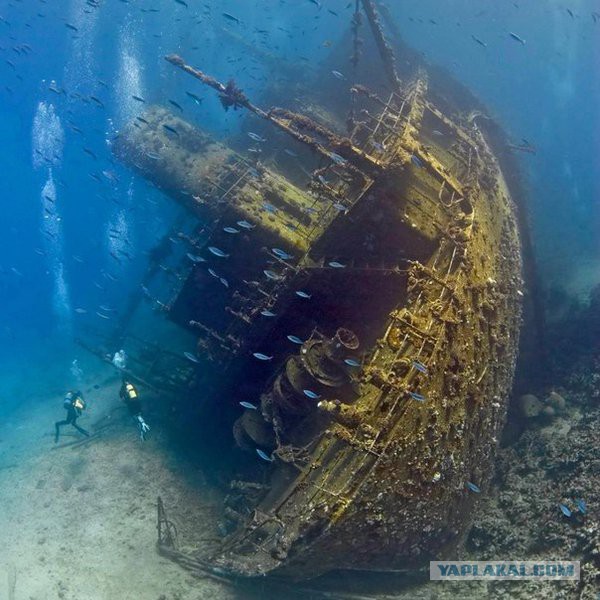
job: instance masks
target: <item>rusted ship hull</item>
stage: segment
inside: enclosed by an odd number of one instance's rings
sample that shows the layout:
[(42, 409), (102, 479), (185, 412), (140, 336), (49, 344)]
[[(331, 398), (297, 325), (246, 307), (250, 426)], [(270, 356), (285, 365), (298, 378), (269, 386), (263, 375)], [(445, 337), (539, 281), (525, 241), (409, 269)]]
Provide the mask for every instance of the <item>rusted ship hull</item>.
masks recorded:
[[(255, 576), (273, 573), (299, 578), (311, 577), (331, 569), (399, 569), (451, 554), (465, 529), (478, 488), (487, 486), (516, 363), (521, 315), (522, 264), (515, 206), (495, 158), (473, 117), (443, 114), (428, 100), (427, 77), (421, 72), (411, 84), (400, 84), (389, 56), (386, 70), (396, 89), (384, 100), (363, 86), (353, 86), (354, 99), (365, 108), (355, 113), (346, 138), (307, 118), (281, 109), (259, 110), (233, 83), (226, 86), (172, 56), (168, 61), (218, 91), (225, 108), (245, 108), (307, 147), (322, 160), (305, 186), (293, 184), (269, 166), (239, 155), (163, 109), (150, 109), (141, 124), (127, 128), (115, 143), (115, 153), (189, 208), (204, 222), (186, 241), (202, 258), (189, 267), (185, 287), (206, 290), (192, 311), (185, 289), (169, 309), (175, 321), (199, 335), (199, 352), (225, 373), (237, 373), (255, 363), (261, 370), (255, 381), (256, 411), (250, 405), (234, 423), (233, 438), (258, 461), (241, 480), (234, 480), (224, 508), (230, 531), (220, 547), (203, 561), (232, 575)], [(363, 2), (375, 31), (377, 25), (371, 2)], [(383, 37), (376, 40), (385, 59), (388, 49)]]

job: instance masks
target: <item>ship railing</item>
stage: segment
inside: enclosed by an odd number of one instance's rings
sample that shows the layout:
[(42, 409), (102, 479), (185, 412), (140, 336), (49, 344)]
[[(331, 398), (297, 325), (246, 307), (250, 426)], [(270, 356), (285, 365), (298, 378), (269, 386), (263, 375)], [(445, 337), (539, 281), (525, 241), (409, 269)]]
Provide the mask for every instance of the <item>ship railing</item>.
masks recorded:
[[(351, 139), (361, 149), (378, 158), (386, 158), (386, 149), (391, 138), (397, 138), (402, 136), (403, 130), (399, 131), (399, 123), (405, 115), (405, 110), (407, 103), (411, 103), (415, 97), (415, 90), (411, 89), (406, 95), (400, 96), (392, 91), (386, 103), (375, 96), (377, 104), (384, 109), (376, 116), (366, 113), (371, 122), (361, 122), (360, 126), (357, 126), (352, 134)], [(359, 133), (364, 129), (370, 132), (366, 139), (359, 139)], [(374, 96), (369, 93), (368, 97), (373, 100)]]

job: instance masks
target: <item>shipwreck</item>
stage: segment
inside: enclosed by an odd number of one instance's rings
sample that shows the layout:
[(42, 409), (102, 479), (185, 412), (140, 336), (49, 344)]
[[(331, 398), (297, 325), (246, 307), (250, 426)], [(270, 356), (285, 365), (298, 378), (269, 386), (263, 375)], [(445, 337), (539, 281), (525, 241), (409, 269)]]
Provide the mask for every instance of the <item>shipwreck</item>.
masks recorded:
[[(357, 2), (350, 34), (353, 64), (359, 66), (364, 48), (359, 33), (369, 27), (372, 47), (382, 61), (369, 82), (347, 82), (351, 111), (331, 117), (307, 101), (307, 111), (258, 107), (233, 80), (224, 84), (173, 54), (165, 58), (175, 71), (216, 91), (224, 109), (247, 111), (255, 130), (248, 150), (220, 141), (165, 108), (154, 106), (122, 131), (112, 146), (116, 156), (186, 208), (167, 239), (153, 254), (150, 270), (114, 335), (131, 357), (131, 374), (149, 385), (199, 396), (203, 405), (220, 402), (231, 437), (247, 459), (233, 477), (223, 507), (224, 538), (209, 552), (185, 557), (174, 548), (165, 506), (160, 505), (160, 550), (190, 566), (233, 576), (313, 577), (331, 569), (388, 570), (420, 565), (430, 559), (450, 556), (461, 540), (479, 488), (485, 488), (504, 419), (518, 351), (523, 281), (518, 213), (496, 155), (473, 107), (431, 92), (431, 79), (421, 65), (398, 66), (373, 0)], [(188, 354), (148, 346), (132, 324), (142, 304), (152, 309), (195, 344)], [(170, 293), (159, 298), (159, 281)], [(383, 72), (385, 83), (373, 82)]]

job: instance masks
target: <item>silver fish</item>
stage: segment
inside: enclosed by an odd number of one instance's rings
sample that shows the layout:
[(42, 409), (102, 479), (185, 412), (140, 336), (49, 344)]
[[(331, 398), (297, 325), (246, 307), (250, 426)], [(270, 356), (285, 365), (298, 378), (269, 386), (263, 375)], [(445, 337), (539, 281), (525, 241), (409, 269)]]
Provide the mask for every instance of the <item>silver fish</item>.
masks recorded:
[(257, 142), (266, 142), (266, 138), (263, 138), (257, 134), (252, 132), (248, 132), (248, 136), (253, 140)]
[(412, 362), (412, 365), (415, 369), (424, 374), (428, 374), (428, 370), (426, 366), (422, 363), (416, 360)]
[(216, 247), (212, 246), (208, 247), (209, 252), (210, 252), (214, 255), (221, 258), (226, 258), (230, 255), (224, 252), (220, 249)]
[(255, 229), (254, 228), (255, 226), (248, 222), (248, 221), (243, 220), (237, 222), (237, 225), (247, 230)]
[(338, 165), (342, 166), (346, 164), (347, 162), (348, 161), (338, 154), (331, 152), (329, 155), (332, 161)]
[(273, 458), (260, 449), (256, 449), (256, 451), (259, 457), (264, 460), (268, 462), (273, 462)]
[(257, 353), (253, 353), (253, 356), (259, 360), (264, 361), (269, 361), (273, 359), (273, 356), (268, 356), (262, 353), (258, 352)]
[(278, 248), (273, 248), (272, 250), (273, 254), (274, 254), (283, 260), (289, 260), (293, 257), (284, 251)]
[(184, 356), (189, 360), (194, 363), (198, 363), (200, 362), (197, 356), (189, 352), (184, 352)]
[(345, 359), (344, 362), (347, 365), (351, 367), (359, 367), (360, 365), (360, 364), (357, 360), (353, 359)]
[(270, 270), (264, 270), (263, 272), (267, 278), (272, 280), (276, 281), (281, 279), (281, 277), (274, 272)]

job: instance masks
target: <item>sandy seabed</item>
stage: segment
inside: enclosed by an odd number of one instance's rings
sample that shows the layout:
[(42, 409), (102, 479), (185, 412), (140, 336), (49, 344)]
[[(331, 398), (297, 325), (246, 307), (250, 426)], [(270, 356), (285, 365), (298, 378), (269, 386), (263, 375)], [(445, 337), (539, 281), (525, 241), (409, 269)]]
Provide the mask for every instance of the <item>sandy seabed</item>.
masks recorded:
[[(179, 566), (158, 555), (156, 548), (156, 501), (160, 494), (169, 510), (169, 517), (179, 525), (180, 544), (194, 544), (204, 536), (214, 538), (218, 507), (198, 470), (182, 462), (169, 443), (169, 434), (161, 428), (158, 409), (146, 405), (146, 419), (153, 429), (147, 442), (140, 442), (135, 425), (118, 399), (120, 378), (109, 366), (97, 363), (91, 375), (85, 375), (80, 387), (90, 407), (78, 423), (95, 435), (85, 444), (77, 444), (84, 437), (70, 426), (64, 426), (58, 445), (53, 440), (54, 421), (64, 418), (61, 393), (45, 391), (41, 381), (29, 386), (27, 405), (0, 423), (0, 599), (5, 600), (226, 600), (241, 597), (217, 582), (194, 578)], [(185, 532), (192, 532), (197, 540), (185, 540)], [(40, 393), (31, 392), (31, 387), (40, 388)]]

